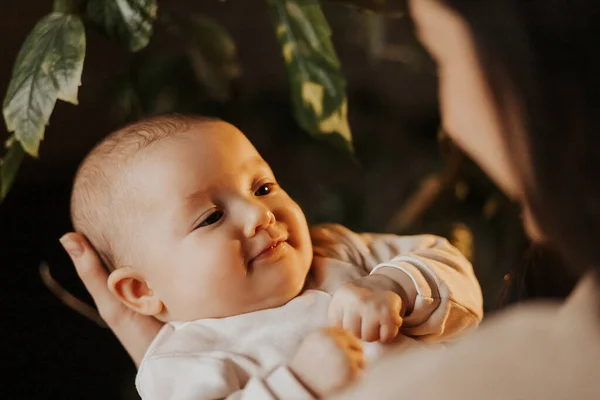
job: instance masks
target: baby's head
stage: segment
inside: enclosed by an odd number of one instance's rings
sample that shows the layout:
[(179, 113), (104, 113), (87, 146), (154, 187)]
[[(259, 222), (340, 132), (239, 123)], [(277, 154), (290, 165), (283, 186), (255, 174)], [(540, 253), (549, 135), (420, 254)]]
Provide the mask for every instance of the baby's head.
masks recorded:
[(220, 318), (282, 305), (298, 295), (304, 284), (312, 259), (312, 250), (306, 219), (300, 208), (277, 183), (271, 169), (244, 135), (231, 125), (219, 120), (175, 115), (155, 117), (135, 123), (113, 133), (100, 143), (84, 160), (75, 179), (71, 204), (71, 213), (75, 229), (88, 237), (110, 270), (109, 287), (122, 302), (135, 311), (170, 321), (185, 321), (203, 318)]

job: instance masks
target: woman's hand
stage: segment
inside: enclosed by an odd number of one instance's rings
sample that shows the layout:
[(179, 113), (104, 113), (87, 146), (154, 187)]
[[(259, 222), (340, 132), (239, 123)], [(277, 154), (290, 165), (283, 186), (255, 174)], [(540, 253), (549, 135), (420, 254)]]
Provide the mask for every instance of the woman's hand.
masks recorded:
[(61, 238), (60, 242), (70, 256), (81, 279), (94, 300), (101, 317), (113, 332), (136, 364), (138, 366), (151, 342), (164, 324), (152, 317), (139, 314), (129, 309), (114, 297), (108, 288), (107, 284), (108, 274), (96, 252), (83, 235), (76, 233), (68, 233)]

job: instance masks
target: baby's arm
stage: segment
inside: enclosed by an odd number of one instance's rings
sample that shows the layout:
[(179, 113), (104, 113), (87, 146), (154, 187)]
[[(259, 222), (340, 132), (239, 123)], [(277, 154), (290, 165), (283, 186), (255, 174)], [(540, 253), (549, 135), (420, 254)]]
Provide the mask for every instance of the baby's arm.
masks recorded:
[(343, 284), (372, 275), (385, 275), (401, 287), (400, 294), (409, 309), (403, 320), (401, 329), (402, 333), (424, 340), (440, 341), (449, 339), (477, 326), (483, 316), (481, 291), (470, 262), (445, 239), (431, 235), (409, 236), (400, 236), (384, 234), (357, 234), (339, 225), (321, 225), (311, 229), (315, 258), (313, 265), (317, 279), (326, 291), (334, 292)]
[(139, 394), (143, 400), (215, 400), (219, 399), (232, 400), (250, 399), (265, 400), (279, 400), (292, 399), (305, 400), (313, 399), (312, 395), (296, 377), (287, 366), (277, 367), (263, 378), (253, 376), (244, 386), (236, 372), (239, 367), (231, 359), (223, 359), (203, 354), (174, 354), (156, 357), (145, 360), (138, 373), (136, 384)]

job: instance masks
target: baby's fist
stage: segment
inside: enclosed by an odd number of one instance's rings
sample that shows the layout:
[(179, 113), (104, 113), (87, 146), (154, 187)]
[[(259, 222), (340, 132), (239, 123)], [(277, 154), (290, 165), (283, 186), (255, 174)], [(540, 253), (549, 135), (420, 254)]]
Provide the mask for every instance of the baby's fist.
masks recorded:
[(329, 318), (332, 325), (348, 330), (363, 340), (369, 342), (377, 341), (386, 342), (396, 337), (402, 324), (402, 299), (396, 292), (392, 290), (393, 284), (389, 278), (385, 276), (370, 275), (342, 285), (335, 291), (329, 309)]
[(362, 343), (351, 333), (342, 329), (334, 328), (324, 328), (317, 330), (308, 336), (302, 343), (291, 363), (291, 368), (305, 386), (319, 397), (326, 396), (352, 382), (358, 375), (364, 366)]

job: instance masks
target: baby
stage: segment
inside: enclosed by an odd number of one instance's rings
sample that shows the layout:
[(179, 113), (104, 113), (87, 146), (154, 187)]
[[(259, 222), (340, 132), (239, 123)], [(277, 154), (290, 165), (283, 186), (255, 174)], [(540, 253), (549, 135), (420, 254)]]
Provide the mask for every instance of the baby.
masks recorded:
[(367, 361), (377, 356), (389, 341), (412, 340), (435, 342), (447, 341), (477, 326), (482, 317), (482, 295), (470, 263), (444, 239), (429, 235), (408, 237), (355, 233), (339, 225), (321, 225), (309, 230), (303, 211), (278, 184), (270, 168), (246, 137), (232, 125), (209, 118), (172, 115), (155, 117), (132, 124), (108, 136), (87, 156), (76, 175), (72, 197), (72, 217), (75, 229), (88, 237), (111, 272), (108, 283), (113, 294), (132, 310), (167, 322), (144, 356), (135, 383), (143, 399), (307, 399), (325, 396), (350, 382), (364, 365), (362, 339), (365, 343), (364, 352)]

